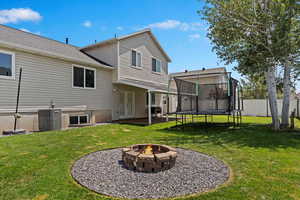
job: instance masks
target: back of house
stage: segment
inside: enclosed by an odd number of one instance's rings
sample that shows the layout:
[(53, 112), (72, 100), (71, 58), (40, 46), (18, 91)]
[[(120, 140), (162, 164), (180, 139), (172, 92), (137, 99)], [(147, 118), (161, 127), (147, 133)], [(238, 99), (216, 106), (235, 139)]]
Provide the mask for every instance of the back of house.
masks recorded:
[(81, 50), (98, 59), (102, 60), (115, 67), (113, 71), (113, 105), (112, 116), (113, 120), (133, 118), (143, 118), (147, 117), (148, 111), (148, 94), (151, 93), (151, 107), (156, 107), (161, 109), (161, 113), (166, 113), (166, 94), (168, 91), (168, 64), (171, 60), (167, 54), (163, 49), (149, 28), (141, 31), (128, 35), (108, 40), (82, 48)]
[(147, 117), (147, 93), (151, 92), (152, 106), (164, 107), (163, 101), (164, 97), (161, 92), (167, 92), (168, 78), (168, 65), (170, 59), (149, 29), (125, 36), (108, 40), (82, 48), (77, 47), (1, 25), (0, 27), (0, 131), (13, 128), (18, 83), (20, 68), (23, 69), (20, 94), (20, 106), (19, 111), (22, 117), (18, 122), (18, 128), (23, 128), (29, 131), (39, 131), (40, 110), (48, 110), (54, 107), (62, 112), (61, 119), (62, 128), (106, 122), (122, 119)]

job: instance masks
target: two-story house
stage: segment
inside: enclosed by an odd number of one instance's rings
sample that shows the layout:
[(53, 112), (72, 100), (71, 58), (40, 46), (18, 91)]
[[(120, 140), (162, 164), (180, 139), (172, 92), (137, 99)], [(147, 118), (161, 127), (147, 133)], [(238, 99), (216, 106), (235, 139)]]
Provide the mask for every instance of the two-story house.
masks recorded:
[(80, 50), (93, 57), (101, 60), (113, 66), (114, 66), (112, 79), (113, 83), (113, 104), (112, 119), (114, 120), (128, 118), (140, 118), (147, 117), (149, 106), (147, 106), (148, 102), (151, 102), (152, 106), (160, 107), (164, 110), (162, 112), (166, 111), (165, 99), (165, 94), (168, 90), (168, 64), (171, 60), (152, 33), (150, 29), (146, 29), (141, 31), (128, 35), (111, 39), (82, 48), (83, 49)]
[[(19, 111), (21, 117), (18, 121), (18, 128), (23, 128), (29, 131), (39, 131), (39, 110), (54, 107), (62, 111), (62, 128), (72, 126), (105, 122), (126, 118), (138, 118), (147, 117), (152, 104), (163, 108), (163, 94), (167, 93), (168, 79), (168, 63), (170, 59), (149, 29), (132, 34), (108, 40), (82, 48), (5, 26), (0, 25), (0, 132), (7, 129), (12, 129), (14, 125), (14, 116), (20, 68), (23, 69), (21, 85)], [(149, 101), (150, 106), (146, 107)]]

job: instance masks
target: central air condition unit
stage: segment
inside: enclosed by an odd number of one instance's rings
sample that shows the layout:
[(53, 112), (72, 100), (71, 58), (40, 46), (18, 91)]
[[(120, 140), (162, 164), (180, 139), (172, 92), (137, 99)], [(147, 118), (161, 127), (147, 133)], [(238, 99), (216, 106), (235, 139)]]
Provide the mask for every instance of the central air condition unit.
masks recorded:
[(48, 109), (46, 110), (40, 110), (38, 111), (39, 125), (39, 130), (42, 131), (56, 130), (60, 130), (62, 127), (62, 113), (61, 109)]

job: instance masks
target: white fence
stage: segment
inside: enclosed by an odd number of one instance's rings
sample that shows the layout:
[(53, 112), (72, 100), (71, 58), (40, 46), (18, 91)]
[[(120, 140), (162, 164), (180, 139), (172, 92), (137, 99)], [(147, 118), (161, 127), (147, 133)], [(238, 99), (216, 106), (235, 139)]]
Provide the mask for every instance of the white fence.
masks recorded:
[[(248, 100), (243, 100), (243, 106), (244, 110), (243, 110), (242, 114), (248, 116), (271, 116), (269, 103), (267, 99), (246, 99)], [(293, 99), (290, 104), (290, 113), (296, 109), (296, 116), (300, 117), (299, 112), (300, 107), (299, 106), (299, 100)], [(280, 100), (277, 100), (278, 106), (279, 115), (281, 115), (282, 107), (282, 99), (278, 99)]]

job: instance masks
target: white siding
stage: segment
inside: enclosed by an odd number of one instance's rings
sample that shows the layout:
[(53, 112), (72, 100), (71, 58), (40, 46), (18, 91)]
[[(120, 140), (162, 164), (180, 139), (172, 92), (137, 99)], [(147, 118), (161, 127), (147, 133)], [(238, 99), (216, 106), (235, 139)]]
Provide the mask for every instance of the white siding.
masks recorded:
[[(153, 82), (157, 83), (168, 84), (168, 63), (166, 59), (162, 53), (156, 45), (148, 33), (142, 33), (144, 34), (137, 35), (133, 37), (127, 38), (120, 41), (120, 67), (119, 69), (120, 77), (123, 77), (133, 79)], [(140, 52), (141, 52), (142, 56), (142, 68), (138, 69), (131, 66), (131, 49), (135, 49)], [(162, 70), (161, 74), (153, 73), (152, 70), (152, 56), (162, 61)]]
[(23, 68), (23, 72), (20, 97), (20, 107), (27, 106), (32, 107), (45, 106), (49, 106), (52, 99), (55, 103), (56, 107), (81, 106), (84, 105), (89, 109), (112, 109), (112, 78), (111, 71), (102, 69), (97, 69), (97, 76), (96, 89), (84, 89), (72, 88), (72, 65), (77, 63), (69, 63), (61, 60), (44, 57), (22, 52), (13, 51), (16, 53), (16, 80), (12, 80), (0, 79), (0, 109), (14, 108), (16, 101), (17, 86), (20, 66)]

